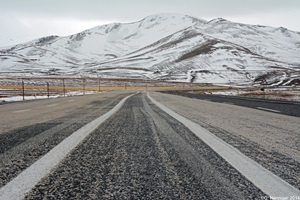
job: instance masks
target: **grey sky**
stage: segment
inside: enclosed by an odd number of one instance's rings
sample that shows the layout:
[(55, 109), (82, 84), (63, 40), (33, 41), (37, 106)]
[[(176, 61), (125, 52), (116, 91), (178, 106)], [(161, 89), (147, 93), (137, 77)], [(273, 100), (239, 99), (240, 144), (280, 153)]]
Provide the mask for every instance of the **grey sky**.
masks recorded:
[(242, 23), (267, 25), (277, 27), (282, 26), (300, 32), (300, 0), (1, 0), (0, 5), (0, 47), (12, 43), (17, 43), (49, 35), (69, 35), (99, 25), (115, 22), (131, 22), (140, 20), (149, 15), (159, 13), (176, 13), (190, 15), (202, 19), (210, 20), (217, 17), (221, 17), (233, 21)]

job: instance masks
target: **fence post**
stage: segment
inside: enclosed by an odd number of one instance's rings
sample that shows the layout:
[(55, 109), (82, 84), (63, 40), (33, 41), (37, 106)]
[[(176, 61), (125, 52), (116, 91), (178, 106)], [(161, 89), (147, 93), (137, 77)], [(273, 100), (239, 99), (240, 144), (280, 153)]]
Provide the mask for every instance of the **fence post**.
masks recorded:
[(64, 98), (65, 96), (66, 91), (65, 88), (65, 80), (63, 79), (62, 78), (63, 82), (63, 88)]
[(49, 83), (47, 81), (47, 92), (48, 100), (50, 97), (50, 92), (49, 87)]
[(85, 81), (86, 81), (84, 77), (83, 79), (83, 95), (85, 95), (85, 83), (86, 85)]
[(98, 79), (98, 87), (99, 85), (98, 92), (102, 91), (101, 90), (101, 87), (100, 76)]
[(22, 92), (23, 102), (25, 99), (25, 90), (24, 81), (22, 79)]

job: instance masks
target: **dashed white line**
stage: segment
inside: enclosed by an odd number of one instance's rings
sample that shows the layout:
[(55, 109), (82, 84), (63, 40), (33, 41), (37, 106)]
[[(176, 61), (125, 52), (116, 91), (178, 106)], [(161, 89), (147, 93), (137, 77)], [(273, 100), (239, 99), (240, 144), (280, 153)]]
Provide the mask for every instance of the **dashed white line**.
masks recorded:
[(152, 98), (148, 92), (148, 96), (151, 101), (164, 111), (179, 121), (183, 124), (197, 136), (214, 150), (218, 154), (228, 162), (232, 166), (236, 169), (249, 180), (266, 194), (270, 196), (275, 196), (279, 197), (286, 196), (300, 196), (300, 191), (296, 188), (288, 183), (265, 168), (259, 164), (243, 154), (237, 149), (222, 140), (207, 130), (203, 128), (198, 124), (178, 114), (172, 110), (166, 107)]
[(73, 99), (69, 99), (71, 100), (68, 100), (68, 102), (72, 102), (76, 100)]
[(228, 102), (221, 102), (224, 104), (231, 105), (236, 105), (234, 103)]
[(51, 104), (47, 105), (47, 107), (51, 107), (59, 105), (56, 103), (55, 104)]
[(31, 111), (31, 109), (23, 109), (25, 110), (21, 110), (13, 111), (13, 113), (21, 113), (29, 111)]
[(260, 107), (255, 107), (258, 109), (272, 112), (278, 113), (282, 112), (280, 111), (271, 109)]

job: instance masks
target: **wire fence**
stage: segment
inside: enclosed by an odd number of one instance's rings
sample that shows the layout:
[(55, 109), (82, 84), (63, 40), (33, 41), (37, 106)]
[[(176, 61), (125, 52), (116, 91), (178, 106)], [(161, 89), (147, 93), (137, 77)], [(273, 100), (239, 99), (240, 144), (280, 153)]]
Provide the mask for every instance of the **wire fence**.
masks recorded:
[(21, 96), (23, 100), (30, 97), (42, 96), (48, 98), (55, 96), (69, 96), (75, 94), (73, 93), (84, 95), (91, 92), (97, 92), (117, 90), (198, 90), (202, 90), (208, 87), (208, 89), (212, 89), (213, 82), (216, 83), (217, 79), (221, 81), (217, 82), (218, 85), (224, 85), (225, 87), (217, 86), (213, 86), (218, 89), (230, 88), (244, 82), (244, 87), (256, 87), (260, 88), (265, 87), (287, 87), (300, 88), (300, 70), (281, 69), (279, 70), (273, 69), (271, 70), (249, 70), (245, 71), (229, 70), (217, 70), (213, 71), (203, 70), (196, 70), (190, 71), (191, 78), (197, 81), (190, 80), (191, 82), (178, 81), (176, 82), (168, 80), (154, 80), (119, 78), (104, 78), (96, 76), (76, 77), (55, 77), (51, 76), (45, 77), (34, 77), (30, 76), (18, 77), (0, 77), (0, 98), (16, 96)]
[(21, 96), (23, 100), (30, 97), (30, 98), (39, 96), (43, 96), (49, 98), (56, 96), (70, 96), (76, 94), (76, 95), (80, 94), (83, 95), (87, 94), (91, 92), (97, 92), (119, 90), (158, 90), (195, 89), (206, 86), (210, 84), (193, 83), (175, 82), (159, 81), (153, 80), (131, 79), (113, 79), (93, 78), (89, 77), (81, 78), (59, 77), (55, 78), (51, 77), (25, 77), (21, 78), (0, 78), (0, 98), (15, 96)]

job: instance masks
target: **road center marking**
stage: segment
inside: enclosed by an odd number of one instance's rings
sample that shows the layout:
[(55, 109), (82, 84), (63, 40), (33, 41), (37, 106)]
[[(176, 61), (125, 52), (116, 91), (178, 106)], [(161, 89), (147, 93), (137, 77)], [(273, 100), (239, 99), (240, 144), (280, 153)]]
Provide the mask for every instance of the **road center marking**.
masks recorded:
[(72, 102), (76, 100), (73, 99), (69, 99), (71, 100), (68, 100), (68, 102)]
[(57, 103), (53, 104), (47, 105), (47, 107), (51, 107), (56, 106), (59, 104)]
[(270, 196), (277, 197), (283, 197), (300, 196), (300, 191), (296, 188), (288, 183), (265, 168), (259, 164), (243, 154), (237, 149), (222, 140), (207, 130), (202, 127), (198, 124), (180, 115), (158, 102), (154, 99), (148, 94), (149, 99), (161, 109), (165, 112), (183, 124), (204, 142), (209, 146), (219, 155), (224, 159), (232, 166), (236, 169), (256, 186), (260, 189), (266, 194)]
[(73, 133), (52, 149), (46, 154), (38, 160), (12, 180), (0, 189), (0, 199), (24, 199), (27, 193), (31, 191), (40, 180), (48, 175), (68, 154), (77, 146), (93, 131), (117, 111), (119, 110), (127, 99), (133, 95), (129, 95), (123, 99), (112, 109), (103, 115), (92, 121)]
[(277, 113), (281, 113), (281, 111), (271, 109), (260, 107), (255, 107), (258, 109), (262, 110), (269, 111)]
[(29, 111), (31, 111), (31, 109), (23, 109), (25, 110), (21, 110), (13, 111), (13, 113), (21, 113)]
[(224, 104), (231, 105), (236, 105), (234, 103), (228, 102), (221, 102)]

